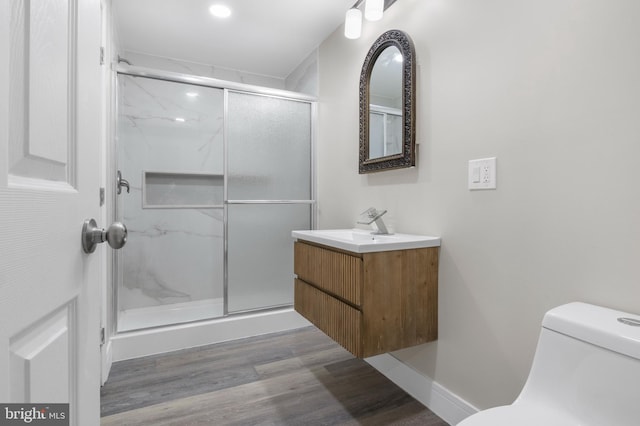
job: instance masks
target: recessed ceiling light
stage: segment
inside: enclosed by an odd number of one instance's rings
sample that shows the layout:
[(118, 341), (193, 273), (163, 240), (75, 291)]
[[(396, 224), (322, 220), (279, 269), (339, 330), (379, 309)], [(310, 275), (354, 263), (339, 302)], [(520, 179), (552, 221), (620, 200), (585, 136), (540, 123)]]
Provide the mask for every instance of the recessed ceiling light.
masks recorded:
[(185, 118), (180, 117), (176, 117), (175, 120), (177, 122), (184, 122), (186, 121)]
[(231, 14), (231, 9), (228, 7), (224, 5), (220, 4), (213, 4), (209, 9), (210, 13), (214, 16), (221, 18), (226, 18), (230, 16)]
[(186, 96), (193, 98), (197, 97), (198, 95), (198, 93), (196, 92), (188, 92), (187, 91)]

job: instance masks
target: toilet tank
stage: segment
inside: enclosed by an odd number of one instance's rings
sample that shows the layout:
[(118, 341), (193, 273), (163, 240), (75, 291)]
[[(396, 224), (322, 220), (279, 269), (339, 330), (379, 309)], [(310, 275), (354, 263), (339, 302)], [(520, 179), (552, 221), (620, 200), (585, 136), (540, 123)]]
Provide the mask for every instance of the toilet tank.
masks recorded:
[(593, 425), (640, 425), (640, 316), (577, 302), (561, 306), (551, 310), (545, 315), (531, 371), (522, 392), (513, 405), (546, 407), (551, 410), (563, 413), (576, 420), (576, 424)]

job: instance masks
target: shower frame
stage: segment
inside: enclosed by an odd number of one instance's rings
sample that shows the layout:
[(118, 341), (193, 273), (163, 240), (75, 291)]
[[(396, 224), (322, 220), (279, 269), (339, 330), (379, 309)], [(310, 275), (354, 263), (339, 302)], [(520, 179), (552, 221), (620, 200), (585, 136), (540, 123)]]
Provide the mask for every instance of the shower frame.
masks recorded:
[[(317, 115), (317, 97), (285, 90), (257, 86), (211, 78), (123, 64), (114, 65), (116, 85), (114, 83), (114, 116), (113, 125), (117, 126), (119, 90), (117, 75), (126, 75), (206, 87), (223, 90), (224, 101), (223, 110), (223, 256), (223, 315), (215, 317), (182, 323), (176, 325), (223, 320), (230, 317), (272, 312), (292, 308), (293, 302), (288, 304), (230, 312), (228, 308), (228, 211), (229, 205), (252, 205), (269, 204), (310, 205), (310, 228), (315, 229), (317, 224), (315, 151)], [(228, 200), (228, 100), (230, 92), (275, 98), (306, 103), (310, 104), (310, 174), (310, 200)], [(128, 331), (118, 331), (119, 304), (118, 288), (122, 278), (119, 266), (121, 253), (117, 253), (111, 259), (111, 305), (108, 309), (111, 318), (108, 324), (110, 337), (130, 333), (170, 327), (177, 324), (169, 324)], [(109, 170), (115, 177), (117, 147), (115, 142), (111, 151), (112, 165)], [(112, 215), (117, 218), (119, 204), (114, 190)]]

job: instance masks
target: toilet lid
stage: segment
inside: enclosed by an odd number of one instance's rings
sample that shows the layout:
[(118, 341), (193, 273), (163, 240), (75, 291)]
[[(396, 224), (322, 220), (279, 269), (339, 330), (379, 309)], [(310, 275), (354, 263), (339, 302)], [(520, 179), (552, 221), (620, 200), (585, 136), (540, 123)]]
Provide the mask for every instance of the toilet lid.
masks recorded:
[(543, 406), (519, 404), (498, 407), (482, 411), (469, 417), (456, 425), (459, 426), (564, 426), (580, 426), (581, 424), (575, 417), (571, 416), (567, 413), (549, 409)]

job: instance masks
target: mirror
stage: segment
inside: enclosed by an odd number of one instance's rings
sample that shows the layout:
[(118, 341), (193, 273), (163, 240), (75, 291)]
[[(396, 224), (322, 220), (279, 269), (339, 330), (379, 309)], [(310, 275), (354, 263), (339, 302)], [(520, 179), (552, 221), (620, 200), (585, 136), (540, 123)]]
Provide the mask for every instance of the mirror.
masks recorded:
[(381, 35), (373, 44), (364, 61), (360, 79), (360, 133), (359, 174), (415, 166), (415, 52), (412, 40), (406, 33), (398, 30), (390, 30)]

